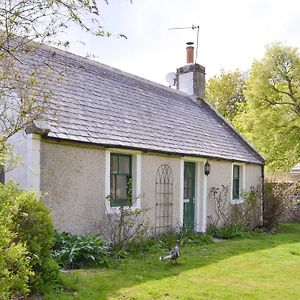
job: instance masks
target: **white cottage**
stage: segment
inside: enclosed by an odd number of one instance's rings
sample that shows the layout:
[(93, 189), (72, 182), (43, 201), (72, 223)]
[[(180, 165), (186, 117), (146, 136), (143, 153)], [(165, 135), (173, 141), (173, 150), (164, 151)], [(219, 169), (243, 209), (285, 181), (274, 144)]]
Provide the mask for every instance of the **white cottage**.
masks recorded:
[[(150, 226), (162, 232), (180, 224), (191, 226), (198, 232), (206, 232), (208, 216), (215, 214), (215, 203), (208, 197), (212, 187), (230, 186), (229, 204), (234, 205), (243, 201), (241, 194), (252, 186), (261, 185), (263, 179), (264, 159), (223, 117), (204, 100), (205, 68), (193, 62), (193, 48), (190, 44), (187, 48), (188, 64), (176, 70), (176, 90), (90, 60), (51, 47), (42, 47), (31, 55), (30, 64), (42, 64), (45, 60), (54, 72), (52, 76), (57, 76), (63, 69), (63, 77), (57, 85), (52, 87), (54, 95), (50, 101), (44, 120), (37, 120), (23, 132), (16, 135), (13, 140), (15, 150), (22, 159), (22, 163), (15, 169), (6, 173), (6, 180), (11, 178), (19, 182), (21, 188), (34, 190), (45, 193), (44, 201), (51, 210), (56, 228), (60, 231), (67, 231), (79, 234), (97, 232), (104, 214), (125, 203), (128, 195), (132, 194), (133, 207), (148, 208), (147, 217)], [(108, 195), (112, 197), (112, 201), (107, 200)]]

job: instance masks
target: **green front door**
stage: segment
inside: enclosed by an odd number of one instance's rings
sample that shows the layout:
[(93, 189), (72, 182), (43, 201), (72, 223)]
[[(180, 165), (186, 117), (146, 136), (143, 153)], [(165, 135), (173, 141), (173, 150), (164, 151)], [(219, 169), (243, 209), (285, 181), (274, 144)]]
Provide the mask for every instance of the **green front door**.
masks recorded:
[(195, 163), (191, 162), (185, 162), (184, 165), (184, 188), (183, 219), (183, 224), (184, 228), (187, 228), (194, 229), (194, 225), (195, 205)]

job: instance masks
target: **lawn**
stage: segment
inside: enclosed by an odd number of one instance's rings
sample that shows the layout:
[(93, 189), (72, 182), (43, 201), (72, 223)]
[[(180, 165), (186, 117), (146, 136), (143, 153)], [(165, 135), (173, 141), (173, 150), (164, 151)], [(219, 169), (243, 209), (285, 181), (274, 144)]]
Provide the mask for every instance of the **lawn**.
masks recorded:
[(46, 299), (151, 299), (271, 299), (300, 299), (300, 223), (282, 224), (279, 232), (275, 234), (257, 233), (250, 234), (246, 238), (231, 240), (199, 246), (186, 245), (181, 248), (182, 254), (177, 264), (163, 263), (157, 258), (164, 253), (150, 253), (137, 258), (130, 257), (120, 262), (113, 268), (108, 269), (78, 270), (69, 272), (64, 274), (65, 291), (59, 294), (54, 293), (46, 295)]

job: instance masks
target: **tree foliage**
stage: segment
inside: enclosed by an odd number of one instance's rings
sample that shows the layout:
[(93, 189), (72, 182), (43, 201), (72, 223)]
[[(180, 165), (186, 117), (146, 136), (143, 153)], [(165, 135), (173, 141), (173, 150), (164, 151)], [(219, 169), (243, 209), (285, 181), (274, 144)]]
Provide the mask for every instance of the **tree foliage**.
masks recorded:
[(233, 72), (226, 72), (222, 70), (220, 76), (214, 76), (209, 79), (206, 85), (206, 93), (205, 97), (220, 113), (230, 121), (234, 118), (237, 113), (239, 105), (245, 101), (244, 92), (246, 75), (241, 72), (242, 71), (236, 70)]
[[(70, 25), (78, 25), (80, 28), (93, 34), (102, 36), (109, 35), (100, 25), (99, 10), (95, 0), (6, 0), (2, 0), (0, 4), (0, 27), (1, 31), (0, 40), (0, 49), (11, 54), (17, 49), (32, 41), (46, 44), (51, 43), (56, 43), (59, 45), (68, 43), (68, 41), (62, 41), (62, 36), (58, 33), (66, 32)], [(12, 41), (16, 36), (20, 38), (12, 43)]]
[(242, 132), (267, 159), (267, 171), (278, 172), (289, 170), (288, 169), (300, 160), (300, 58), (298, 49), (286, 46), (279, 43), (275, 43), (268, 47), (263, 59), (254, 62), (248, 79), (246, 83), (246, 92), (245, 90), (246, 104), (235, 118), (234, 123)]
[[(1, 0), (0, 5), (0, 165), (7, 155), (7, 140), (18, 131), (25, 128), (35, 120), (42, 118), (49, 99), (54, 95), (49, 86), (54, 85), (51, 66), (47, 66), (47, 62), (42, 65), (35, 64), (28, 59), (28, 52), (33, 52), (44, 44), (60, 46), (69, 46), (67, 31), (71, 27), (78, 26), (79, 29), (97, 36), (111, 36), (109, 32), (105, 31), (101, 24), (100, 7), (95, 0)], [(103, 0), (102, 4), (108, 4), (108, 0)]]

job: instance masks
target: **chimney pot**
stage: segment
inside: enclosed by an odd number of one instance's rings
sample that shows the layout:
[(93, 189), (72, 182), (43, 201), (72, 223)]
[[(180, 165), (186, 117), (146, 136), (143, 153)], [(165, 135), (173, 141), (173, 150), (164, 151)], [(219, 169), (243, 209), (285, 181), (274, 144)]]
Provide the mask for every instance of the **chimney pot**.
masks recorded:
[(187, 45), (186, 50), (186, 60), (187, 64), (193, 64), (194, 62), (194, 45), (193, 47), (194, 43), (192, 42), (187, 42), (186, 45)]

